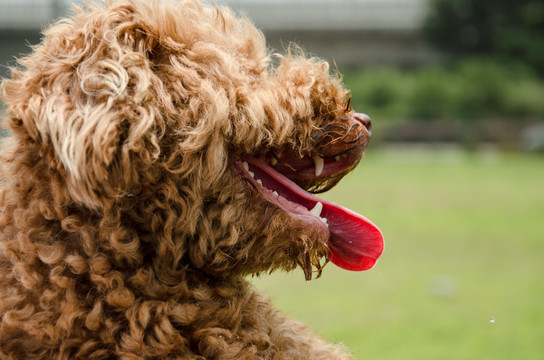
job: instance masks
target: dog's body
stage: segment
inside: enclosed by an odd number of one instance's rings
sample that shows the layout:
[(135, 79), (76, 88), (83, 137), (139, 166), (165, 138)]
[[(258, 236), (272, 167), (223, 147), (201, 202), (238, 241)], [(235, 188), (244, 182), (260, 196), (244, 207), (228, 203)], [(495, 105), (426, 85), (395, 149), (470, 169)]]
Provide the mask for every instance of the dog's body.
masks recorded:
[(383, 249), (381, 234), (369, 221), (332, 203), (322, 202), (308, 193), (328, 190), (358, 164), (369, 137), (369, 119), (353, 112), (345, 100), (347, 94), (336, 77), (330, 77), (327, 63), (294, 55), (279, 58), (280, 64), (272, 70), (261, 33), (247, 20), (234, 16), (230, 10), (210, 7), (193, 0), (177, 4), (128, 0), (78, 11), (73, 19), (60, 21), (45, 32), (43, 40), (2, 85), (2, 99), (7, 106), (4, 120), (13, 135), (5, 141), (1, 162), (0, 273), (0, 359), (347, 359), (345, 351), (309, 334), (302, 325), (281, 315), (244, 280), (244, 276), (278, 269), (291, 270), (300, 265), (308, 279), (329, 260), (350, 270), (371, 268)]

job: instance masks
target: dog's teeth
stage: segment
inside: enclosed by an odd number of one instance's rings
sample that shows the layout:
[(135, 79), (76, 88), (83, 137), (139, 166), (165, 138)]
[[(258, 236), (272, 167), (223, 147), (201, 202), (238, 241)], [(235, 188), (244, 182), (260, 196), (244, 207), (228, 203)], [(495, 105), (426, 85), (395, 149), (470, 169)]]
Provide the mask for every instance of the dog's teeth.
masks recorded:
[(277, 164), (277, 159), (274, 157), (272, 157), (270, 161), (271, 165), (274, 166)]
[(249, 172), (249, 167), (248, 163), (244, 161), (243, 163), (242, 161), (242, 164), (245, 170)]
[(341, 158), (340, 156), (335, 156), (335, 161), (338, 162), (342, 159)]
[(252, 177), (254, 178), (255, 174), (251, 171), (248, 171), (248, 174)]
[(328, 227), (329, 227), (327, 218), (324, 218), (320, 217), (320, 220)]
[(324, 205), (320, 202), (317, 202), (315, 206), (310, 210), (310, 213), (318, 217), (320, 217), (323, 206)]
[(315, 167), (315, 176), (317, 176), (321, 175), (322, 172), (324, 167), (324, 159), (318, 156), (313, 156), (313, 159)]
[(262, 186), (263, 184), (261, 180), (259, 179), (257, 179), (256, 182), (260, 185)]
[(275, 195), (278, 196), (280, 195), (276, 192), (278, 191), (273, 191), (274, 196)]

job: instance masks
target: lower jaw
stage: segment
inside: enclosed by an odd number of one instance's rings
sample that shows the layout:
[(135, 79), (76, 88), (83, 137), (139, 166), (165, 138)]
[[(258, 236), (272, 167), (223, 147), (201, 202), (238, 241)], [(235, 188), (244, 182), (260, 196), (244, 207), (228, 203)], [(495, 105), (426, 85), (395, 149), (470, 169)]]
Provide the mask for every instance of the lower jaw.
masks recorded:
[[(310, 239), (310, 234), (321, 239), (326, 246), (325, 256), (341, 268), (356, 271), (367, 270), (373, 267), (383, 250), (383, 236), (378, 228), (369, 220), (363, 216), (341, 206), (325, 200), (320, 199), (304, 190), (292, 181), (260, 160), (250, 157), (243, 157), (235, 163), (235, 167), (240, 176), (248, 181), (259, 193), (263, 201), (283, 210), (292, 220), (291, 224), (304, 229), (308, 235), (306, 238)], [(310, 261), (319, 268), (319, 261)], [(310, 257), (310, 249), (305, 254)]]
[(303, 189), (297, 184), (259, 160), (249, 157), (245, 157), (236, 163), (237, 170), (255, 187), (265, 200), (277, 206), (297, 218), (316, 227), (321, 228), (328, 233), (326, 221), (320, 215), (319, 205), (321, 205), (322, 200)]

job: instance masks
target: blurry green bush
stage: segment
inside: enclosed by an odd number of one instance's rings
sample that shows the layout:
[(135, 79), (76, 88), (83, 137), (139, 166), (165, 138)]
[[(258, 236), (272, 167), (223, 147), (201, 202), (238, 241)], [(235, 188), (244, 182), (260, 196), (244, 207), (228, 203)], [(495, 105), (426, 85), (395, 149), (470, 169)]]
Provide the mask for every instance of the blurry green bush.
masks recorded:
[[(467, 59), (441, 66), (437, 65), (408, 71), (392, 67), (367, 68), (345, 72), (344, 81), (351, 90), (353, 107), (357, 110), (365, 112), (387, 127), (409, 122), (422, 124), (415, 126), (425, 127), (429, 138), (433, 137), (431, 128), (438, 123), (457, 126), (459, 135), (458, 141), (471, 142), (476, 140), (466, 137), (473, 135), (475, 127), (494, 129), (496, 137), (501, 137), (498, 129), (503, 129), (503, 138), (514, 136), (513, 131), (517, 131), (527, 124), (544, 121), (544, 84), (531, 68), (506, 62), (479, 58), (467, 58)], [(422, 137), (427, 136), (420, 131)]]
[(424, 34), (434, 47), (453, 57), (474, 56), (488, 56), (514, 62), (520, 62), (528, 65), (534, 69), (537, 74), (544, 78), (544, 1), (538, 0), (433, 0), (424, 27)]
[(512, 119), (544, 119), (544, 82), (540, 81), (528, 68), (499, 62), (472, 58), (449, 66), (438, 66), (426, 67), (410, 71), (403, 71), (393, 67), (368, 68), (346, 72), (344, 80), (352, 93), (352, 103), (356, 108), (378, 117), (393, 120), (445, 120)]

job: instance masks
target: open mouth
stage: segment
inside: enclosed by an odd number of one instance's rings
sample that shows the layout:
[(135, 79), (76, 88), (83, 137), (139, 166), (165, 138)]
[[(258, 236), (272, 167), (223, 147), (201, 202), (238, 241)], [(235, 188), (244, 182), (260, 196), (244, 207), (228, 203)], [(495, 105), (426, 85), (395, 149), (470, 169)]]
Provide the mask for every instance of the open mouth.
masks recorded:
[(263, 197), (267, 201), (286, 211), (306, 224), (328, 235), (329, 260), (341, 268), (354, 271), (360, 271), (372, 268), (383, 251), (384, 246), (382, 233), (372, 222), (363, 216), (337, 204), (319, 198), (312, 194), (325, 191), (333, 187), (340, 179), (357, 165), (362, 155), (362, 151), (355, 153), (347, 152), (324, 158), (314, 153), (302, 157), (288, 150), (280, 152), (270, 150), (258, 157), (243, 156), (235, 164), (236, 169), (244, 176)]

